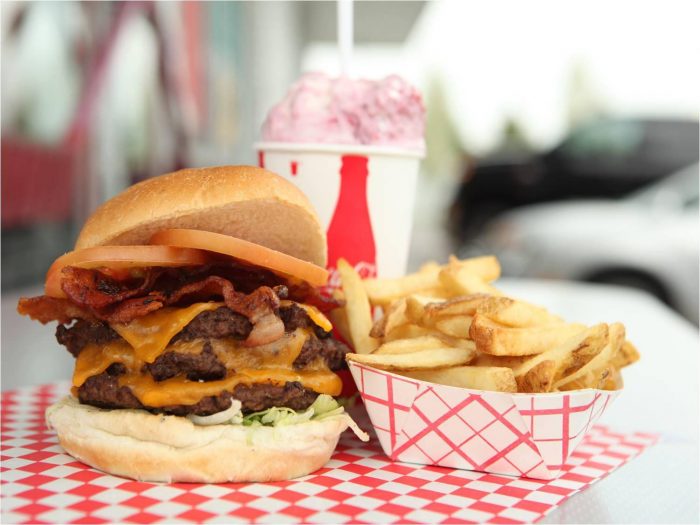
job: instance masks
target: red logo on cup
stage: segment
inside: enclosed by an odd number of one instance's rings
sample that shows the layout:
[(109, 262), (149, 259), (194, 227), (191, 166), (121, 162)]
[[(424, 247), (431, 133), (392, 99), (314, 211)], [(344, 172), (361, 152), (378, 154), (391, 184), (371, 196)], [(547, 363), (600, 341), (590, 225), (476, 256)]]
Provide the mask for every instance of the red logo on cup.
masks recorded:
[[(376, 276), (376, 252), (375, 241), (369, 211), (367, 196), (367, 184), (369, 175), (368, 166), (368, 157), (359, 155), (343, 155), (341, 160), (339, 197), (327, 232), (328, 242), (328, 267), (334, 270), (338, 259), (344, 258), (355, 267), (363, 278)], [(337, 285), (333, 275), (331, 279), (331, 286)]]
[[(367, 194), (369, 172), (367, 155), (341, 155), (339, 195), (327, 230), (328, 250), (328, 268), (330, 272), (329, 282), (323, 291), (328, 294), (341, 285), (339, 276), (336, 269), (337, 259), (343, 258), (353, 265), (362, 278), (375, 277), (377, 273), (375, 238), (370, 216)], [(289, 169), (288, 180), (299, 175), (299, 161), (287, 158)], [(263, 151), (258, 151), (258, 165), (264, 168), (267, 160)]]

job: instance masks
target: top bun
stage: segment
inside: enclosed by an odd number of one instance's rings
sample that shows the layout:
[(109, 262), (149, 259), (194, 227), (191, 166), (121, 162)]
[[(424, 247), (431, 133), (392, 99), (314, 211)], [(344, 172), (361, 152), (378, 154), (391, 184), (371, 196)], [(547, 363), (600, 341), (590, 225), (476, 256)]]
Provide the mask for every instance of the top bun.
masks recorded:
[(76, 240), (75, 250), (103, 245), (145, 245), (156, 231), (173, 228), (189, 228), (225, 234), (252, 242), (325, 267), (327, 256), (326, 238), (316, 213), (306, 196), (292, 184), (272, 172), (254, 166), (224, 166), (182, 170), (150, 179), (132, 186), (100, 206), (87, 221)]

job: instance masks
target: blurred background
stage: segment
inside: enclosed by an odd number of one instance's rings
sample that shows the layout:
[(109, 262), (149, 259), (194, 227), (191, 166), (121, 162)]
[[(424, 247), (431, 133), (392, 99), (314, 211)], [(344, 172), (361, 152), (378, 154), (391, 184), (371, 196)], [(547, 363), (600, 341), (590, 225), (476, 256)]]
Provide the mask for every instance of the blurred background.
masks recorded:
[[(449, 254), (495, 253), (501, 259), (505, 275), (604, 282), (636, 287), (652, 294), (697, 324), (698, 317), (698, 116), (700, 93), (697, 31), (698, 3), (672, 0), (646, 2), (550, 1), (454, 1), (424, 2), (356, 2), (353, 74), (374, 79), (398, 72), (422, 90), (427, 110), (427, 156), (423, 164), (409, 269), (428, 259), (445, 260)], [(55, 257), (70, 249), (83, 220), (99, 203), (136, 181), (182, 167), (232, 163), (256, 163), (253, 146), (266, 113), (303, 71), (339, 72), (335, 2), (3, 2), (2, 13), (2, 341), (6, 349), (27, 326), (13, 311), (20, 294), (39, 294), (46, 269)]]

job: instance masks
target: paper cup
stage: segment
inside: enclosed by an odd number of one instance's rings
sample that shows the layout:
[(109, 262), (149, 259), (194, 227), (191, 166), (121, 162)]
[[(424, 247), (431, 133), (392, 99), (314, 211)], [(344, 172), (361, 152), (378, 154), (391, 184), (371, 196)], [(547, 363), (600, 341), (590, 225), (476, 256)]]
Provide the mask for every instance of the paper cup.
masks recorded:
[(349, 361), (349, 367), (385, 454), (395, 461), (432, 465), (541, 479), (556, 478), (572, 452), (620, 391), (586, 390), (544, 394), (516, 394), (473, 390), (434, 384), (405, 377)]
[(256, 147), (260, 166), (278, 174), (297, 185), (308, 197), (317, 211), (328, 238), (328, 268), (331, 274), (329, 285), (332, 289), (340, 285), (335, 264), (340, 257), (344, 258), (354, 266), (363, 277), (397, 277), (405, 274), (409, 250), (418, 170), (423, 153), (390, 148), (350, 145), (278, 143), (257, 143)]

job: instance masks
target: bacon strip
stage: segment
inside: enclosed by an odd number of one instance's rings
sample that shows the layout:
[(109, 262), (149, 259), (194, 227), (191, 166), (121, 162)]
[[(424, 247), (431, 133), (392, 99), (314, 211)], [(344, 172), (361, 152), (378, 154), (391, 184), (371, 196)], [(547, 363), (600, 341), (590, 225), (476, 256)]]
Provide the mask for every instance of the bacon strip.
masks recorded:
[(253, 325), (253, 329), (244, 343), (249, 346), (255, 346), (268, 343), (276, 340), (284, 335), (284, 324), (275, 313), (280, 306), (279, 295), (286, 296), (286, 287), (278, 286), (273, 289), (267, 286), (262, 286), (256, 289), (250, 294), (245, 294), (235, 291), (233, 284), (228, 280), (218, 276), (210, 276), (202, 280), (186, 285), (170, 295), (166, 300), (166, 304), (176, 303), (186, 298), (190, 301), (198, 297), (222, 296), (227, 307), (233, 311), (247, 317)]
[(61, 286), (65, 294), (73, 303), (93, 309), (101, 310), (109, 306), (144, 293), (151, 288), (159, 275), (158, 271), (153, 270), (146, 272), (141, 284), (136, 287), (128, 287), (134, 280), (124, 281), (118, 281), (97, 270), (74, 267), (69, 266), (62, 270), (63, 278), (61, 282)]
[(66, 324), (75, 319), (96, 320), (95, 316), (85, 309), (73, 304), (66, 299), (55, 298), (46, 296), (39, 296), (28, 298), (24, 297), (20, 298), (17, 309), (18, 313), (29, 317), (44, 324), (53, 321), (57, 321), (62, 324)]
[(253, 329), (245, 343), (250, 346), (265, 344), (279, 339), (284, 333), (284, 324), (276, 314), (280, 304), (280, 297), (287, 297), (287, 288), (283, 286), (260, 286), (249, 294), (238, 292), (230, 281), (222, 277), (213, 275), (180, 286), (172, 290), (157, 289), (146, 292), (155, 282), (157, 274), (146, 275), (141, 284), (134, 288), (129, 288), (97, 271), (77, 268), (70, 268), (61, 284), (69, 299), (61, 299), (45, 296), (30, 298), (21, 298), (18, 307), (18, 312), (44, 323), (56, 320), (64, 324), (76, 319), (100, 320), (110, 323), (125, 323), (166, 306), (222, 298), (228, 308), (248, 318), (253, 325)]
[(127, 299), (110, 307), (106, 310), (98, 311), (94, 311), (96, 318), (109, 323), (127, 323), (135, 318), (144, 316), (165, 306), (163, 302), (154, 298), (150, 295), (145, 297)]
[(281, 278), (263, 270), (235, 265), (214, 265), (187, 269), (149, 268), (143, 269), (139, 278), (122, 279), (99, 270), (70, 267), (64, 268), (61, 286), (68, 299), (59, 299), (45, 296), (19, 299), (18, 312), (44, 323), (56, 320), (65, 325), (74, 319), (98, 320), (110, 323), (126, 323), (166, 306), (187, 304), (210, 300), (223, 300), (228, 308), (248, 318), (254, 327), (245, 343), (251, 346), (272, 342), (284, 334), (284, 324), (276, 314), (280, 304), (280, 298), (287, 298), (313, 305), (326, 312), (341, 305), (342, 301), (320, 295), (318, 290), (305, 283), (284, 284)]

